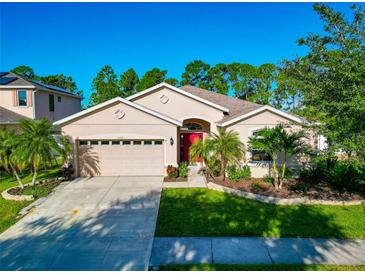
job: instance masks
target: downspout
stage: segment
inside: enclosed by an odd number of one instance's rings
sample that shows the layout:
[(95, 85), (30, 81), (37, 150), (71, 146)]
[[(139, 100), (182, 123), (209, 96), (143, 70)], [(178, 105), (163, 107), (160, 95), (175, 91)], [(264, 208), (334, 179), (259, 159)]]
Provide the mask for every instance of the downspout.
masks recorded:
[(35, 94), (37, 91), (37, 89), (35, 89), (34, 91), (33, 89), (32, 96), (32, 101), (33, 105), (32, 103), (33, 113), (33, 119), (36, 119), (36, 113), (35, 111), (36, 107), (35, 109), (36, 105)]

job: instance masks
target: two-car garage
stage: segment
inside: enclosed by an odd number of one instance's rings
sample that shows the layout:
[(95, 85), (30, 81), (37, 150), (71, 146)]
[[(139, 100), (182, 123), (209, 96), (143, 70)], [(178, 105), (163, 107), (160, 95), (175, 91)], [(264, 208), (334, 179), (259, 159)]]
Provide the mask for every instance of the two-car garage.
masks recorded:
[(164, 141), (160, 139), (151, 140), (133, 139), (114, 139), (110, 140), (106, 139), (102, 140), (79, 140), (78, 145), (78, 168), (80, 176), (163, 176), (164, 172)]
[(55, 124), (60, 126), (63, 135), (68, 136), (74, 145), (74, 151), (73, 164), (75, 168), (75, 175), (82, 176), (164, 176), (167, 165), (177, 165), (177, 127), (182, 126), (182, 122), (127, 100), (118, 97), (56, 122)]

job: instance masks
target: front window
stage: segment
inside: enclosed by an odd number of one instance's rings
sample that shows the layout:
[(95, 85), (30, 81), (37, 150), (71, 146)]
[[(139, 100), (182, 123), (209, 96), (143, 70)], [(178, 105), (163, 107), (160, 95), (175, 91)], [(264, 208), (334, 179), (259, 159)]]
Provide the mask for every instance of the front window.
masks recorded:
[(49, 110), (50, 112), (54, 112), (54, 96), (53, 94), (49, 94)]
[(272, 160), (271, 156), (262, 151), (258, 150), (252, 150), (251, 153), (251, 160), (254, 161), (270, 161)]
[(26, 91), (24, 90), (19, 90), (18, 93), (18, 105), (21, 106), (27, 106), (27, 98)]
[[(263, 151), (255, 149), (252, 149), (251, 152), (251, 161), (272, 161), (272, 157)], [(260, 136), (260, 134), (261, 130), (257, 130), (253, 132), (252, 135), (258, 137), (256, 138), (261, 139), (264, 137)]]

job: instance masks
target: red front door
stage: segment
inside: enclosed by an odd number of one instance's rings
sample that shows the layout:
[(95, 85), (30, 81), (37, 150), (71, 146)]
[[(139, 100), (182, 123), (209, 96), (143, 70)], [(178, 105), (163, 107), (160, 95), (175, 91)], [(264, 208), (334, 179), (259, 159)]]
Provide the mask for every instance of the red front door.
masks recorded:
[[(181, 155), (182, 161), (189, 162), (189, 149), (191, 145), (192, 144), (193, 144), (195, 140), (199, 139), (202, 140), (203, 138), (203, 134), (201, 133), (182, 133), (183, 138), (180, 139), (182, 143), (183, 148), (181, 152), (182, 152), (183, 155)], [(196, 162), (201, 162), (201, 159), (197, 158), (199, 159), (196, 159)]]

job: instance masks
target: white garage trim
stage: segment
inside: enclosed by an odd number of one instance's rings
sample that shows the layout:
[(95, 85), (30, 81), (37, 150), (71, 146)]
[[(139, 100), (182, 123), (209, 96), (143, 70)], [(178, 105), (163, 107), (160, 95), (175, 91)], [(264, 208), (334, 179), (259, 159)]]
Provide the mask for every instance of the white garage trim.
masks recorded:
[[(133, 139), (125, 139), (111, 140), (101, 139), (78, 140), (78, 175), (83, 176), (156, 176), (163, 176), (165, 171), (165, 146), (162, 142), (166, 141), (160, 138), (153, 140)], [(127, 145), (122, 141), (128, 141)]]

